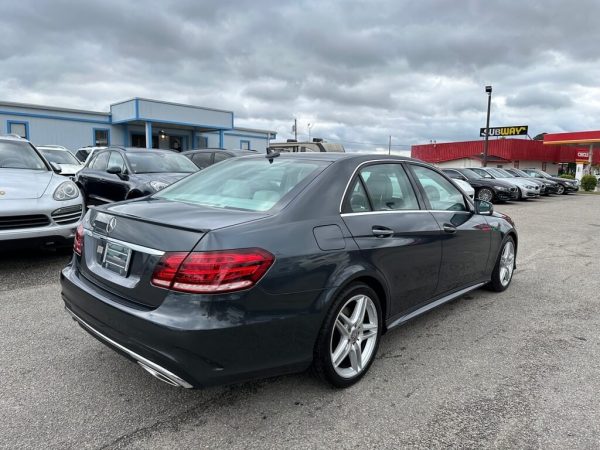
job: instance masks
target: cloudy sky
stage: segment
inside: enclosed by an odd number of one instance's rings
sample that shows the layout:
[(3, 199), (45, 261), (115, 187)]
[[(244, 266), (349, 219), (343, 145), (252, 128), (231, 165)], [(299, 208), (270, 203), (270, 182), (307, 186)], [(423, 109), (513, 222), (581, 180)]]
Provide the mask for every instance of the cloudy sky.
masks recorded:
[(397, 151), (415, 143), (475, 139), (485, 122), (485, 84), (493, 84), (492, 126), (529, 124), (531, 136), (540, 132), (600, 129), (600, 26), (600, 2), (596, 0), (501, 0), (373, 0), (369, 1), (195, 0), (168, 1), (4, 0), (0, 22), (0, 100), (107, 111), (110, 103), (137, 96), (234, 110), (237, 125), (276, 130), (280, 139), (291, 137), (292, 118), (297, 117), (300, 137), (307, 137), (309, 122), (312, 136), (344, 143), (348, 149), (359, 150), (387, 147), (389, 135)]

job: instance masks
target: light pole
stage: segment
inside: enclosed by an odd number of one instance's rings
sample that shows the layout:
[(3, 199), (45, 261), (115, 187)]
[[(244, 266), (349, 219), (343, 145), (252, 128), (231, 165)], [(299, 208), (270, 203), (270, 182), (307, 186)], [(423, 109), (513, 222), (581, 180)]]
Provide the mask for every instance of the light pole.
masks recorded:
[(488, 145), (489, 137), (490, 115), (491, 102), (492, 86), (490, 85), (485, 87), (485, 91), (488, 95), (487, 112), (485, 135), (484, 149), (483, 156), (483, 167), (487, 167), (488, 157)]
[(311, 130), (312, 126), (309, 122), (307, 126), (308, 130), (309, 142), (311, 139)]

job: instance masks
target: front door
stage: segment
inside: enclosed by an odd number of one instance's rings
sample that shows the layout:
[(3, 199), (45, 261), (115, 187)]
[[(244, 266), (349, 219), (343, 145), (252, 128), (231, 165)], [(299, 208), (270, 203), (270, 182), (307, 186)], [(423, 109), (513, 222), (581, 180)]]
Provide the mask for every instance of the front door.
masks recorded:
[(389, 287), (391, 299), (389, 317), (405, 313), (432, 297), (437, 286), (441, 255), (441, 232), (438, 224), (431, 213), (421, 209), (404, 167), (398, 163), (377, 163), (364, 167), (351, 183), (351, 187), (345, 200), (342, 216), (354, 239), (364, 256), (385, 278)]
[(442, 248), (442, 262), (436, 294), (440, 295), (489, 278), (488, 261), (491, 242), (491, 228), (487, 222), (485, 217), (474, 213), (472, 206), (466, 199), (463, 193), (441, 174), (431, 168), (416, 164), (409, 164), (412, 170), (430, 211), (441, 228), (443, 233)]

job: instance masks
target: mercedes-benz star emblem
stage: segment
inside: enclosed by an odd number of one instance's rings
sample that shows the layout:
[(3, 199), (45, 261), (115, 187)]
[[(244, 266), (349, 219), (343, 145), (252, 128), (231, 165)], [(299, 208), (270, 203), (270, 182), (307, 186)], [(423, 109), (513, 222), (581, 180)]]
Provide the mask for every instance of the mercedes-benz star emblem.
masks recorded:
[(116, 226), (116, 222), (117, 222), (115, 217), (112, 217), (109, 221), (106, 226), (106, 232), (107, 234), (114, 230), (114, 229)]

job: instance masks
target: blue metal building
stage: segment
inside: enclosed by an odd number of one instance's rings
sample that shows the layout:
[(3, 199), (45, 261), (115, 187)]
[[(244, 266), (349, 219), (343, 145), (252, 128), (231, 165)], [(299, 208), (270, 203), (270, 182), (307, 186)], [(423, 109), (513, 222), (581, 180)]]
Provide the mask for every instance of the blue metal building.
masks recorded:
[(211, 147), (265, 151), (271, 139), (277, 137), (274, 131), (234, 127), (234, 113), (230, 111), (138, 98), (134, 98), (110, 105), (110, 112), (100, 112), (7, 102), (0, 102), (0, 134), (17, 134), (28, 139), (37, 146), (50, 144), (61, 145), (71, 149), (87, 146), (121, 145), (138, 147), (183, 150)]

